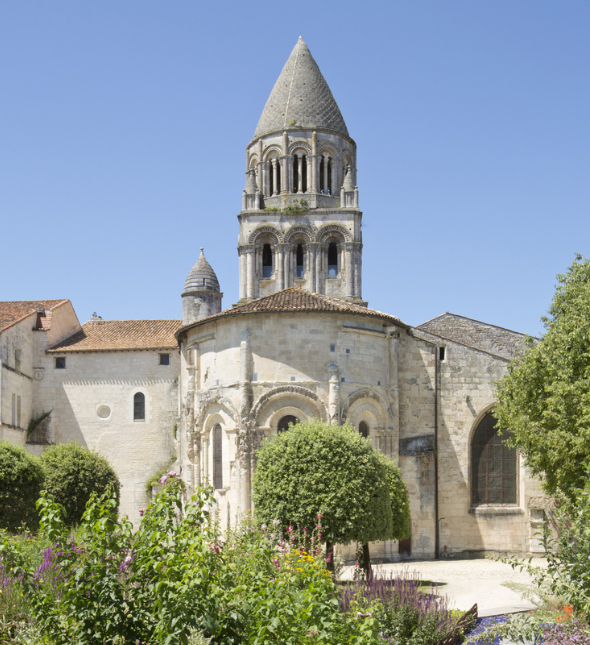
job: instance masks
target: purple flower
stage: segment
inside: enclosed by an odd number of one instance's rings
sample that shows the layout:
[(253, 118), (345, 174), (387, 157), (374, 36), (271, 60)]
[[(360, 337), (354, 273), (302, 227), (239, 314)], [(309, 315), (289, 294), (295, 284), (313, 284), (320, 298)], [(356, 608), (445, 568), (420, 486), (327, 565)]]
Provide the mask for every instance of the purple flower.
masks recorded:
[(144, 509), (140, 507), (139, 512), (140, 517), (143, 517), (144, 513)]
[(161, 484), (165, 484), (169, 476), (165, 475), (161, 477), (160, 482)]

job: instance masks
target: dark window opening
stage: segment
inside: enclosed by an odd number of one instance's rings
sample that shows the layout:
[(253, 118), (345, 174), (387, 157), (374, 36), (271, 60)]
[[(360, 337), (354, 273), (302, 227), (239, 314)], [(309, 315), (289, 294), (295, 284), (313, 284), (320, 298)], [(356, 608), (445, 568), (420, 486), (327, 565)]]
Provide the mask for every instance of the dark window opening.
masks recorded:
[(509, 504), (515, 505), (517, 501), (517, 452), (515, 448), (509, 448), (506, 444), (506, 440), (510, 438), (510, 433), (504, 429), (502, 436), (498, 433), (496, 418), (489, 411), (480, 422), (475, 431), (472, 442), (472, 506), (486, 505)]
[(134, 411), (133, 416), (134, 420), (145, 420), (145, 394), (139, 392), (134, 395), (133, 403), (134, 401)]
[(304, 154), (302, 157), (302, 166), (301, 181), (302, 185), (301, 188), (302, 188), (301, 192), (306, 193), (307, 193), (307, 158)]
[(333, 163), (332, 159), (329, 158), (327, 164), (327, 194), (331, 195), (332, 193), (332, 167)]
[(58, 369), (65, 369), (66, 367), (66, 358), (64, 357), (57, 357), (55, 360), (55, 368)]
[(296, 252), (296, 274), (297, 278), (302, 278), (304, 274), (304, 249), (303, 244), (298, 244)]
[(298, 158), (294, 154), (293, 159), (292, 167), (293, 177), (293, 193), (297, 193), (299, 189), (298, 164)]
[(445, 359), (445, 347), (439, 347), (439, 359), (440, 361), (444, 361)]
[(274, 169), (272, 161), (268, 161), (269, 173), (269, 190), (268, 192), (269, 196), (273, 195), (274, 189)]
[(276, 176), (277, 190), (277, 194), (280, 194), (281, 190), (281, 166), (279, 161), (277, 158), (276, 165)]
[(324, 158), (322, 157), (320, 161), (319, 171), (320, 177), (319, 186), (321, 194), (322, 192), (323, 194), (325, 189), (324, 182)]
[(335, 352), (335, 344), (330, 344), (330, 352)]
[(338, 271), (338, 249), (336, 243), (333, 242), (328, 245), (328, 278), (333, 278), (337, 277)]
[(299, 419), (292, 415), (287, 415), (282, 418), (279, 422), (278, 427), (278, 433), (280, 433), (288, 430), (290, 425), (298, 424)]
[(159, 364), (162, 365), (169, 365), (170, 363), (170, 354), (160, 354), (159, 357)]
[(364, 438), (368, 438), (369, 436), (369, 429), (368, 425), (365, 421), (361, 421), (359, 424), (359, 429), (358, 427), (359, 432)]
[(215, 489), (223, 489), (223, 465), (222, 434), (222, 429), (220, 424), (216, 424), (213, 431), (214, 472), (213, 475)]
[(273, 268), (273, 254), (272, 249), (270, 244), (264, 244), (262, 254), (263, 278), (269, 278), (272, 276)]

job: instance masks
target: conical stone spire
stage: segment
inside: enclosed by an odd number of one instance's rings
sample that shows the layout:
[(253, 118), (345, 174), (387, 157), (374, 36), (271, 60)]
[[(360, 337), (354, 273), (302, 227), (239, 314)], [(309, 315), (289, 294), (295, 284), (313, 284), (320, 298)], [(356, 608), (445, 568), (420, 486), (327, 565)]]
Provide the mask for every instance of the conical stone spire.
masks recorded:
[(348, 131), (341, 113), (328, 85), (302, 37), (298, 41), (293, 50), (271, 92), (264, 109), (255, 132), (255, 138), (266, 133), (294, 128), (321, 129), (329, 129), (348, 136)]
[(187, 325), (206, 317), (221, 312), (222, 295), (217, 277), (213, 269), (205, 258), (203, 248), (201, 248), (199, 258), (189, 273), (186, 279), (182, 296), (183, 310), (183, 325)]
[(190, 271), (185, 282), (184, 289), (184, 293), (198, 291), (211, 291), (220, 292), (220, 287), (217, 277), (213, 269), (204, 256), (204, 250), (201, 246), (199, 258)]

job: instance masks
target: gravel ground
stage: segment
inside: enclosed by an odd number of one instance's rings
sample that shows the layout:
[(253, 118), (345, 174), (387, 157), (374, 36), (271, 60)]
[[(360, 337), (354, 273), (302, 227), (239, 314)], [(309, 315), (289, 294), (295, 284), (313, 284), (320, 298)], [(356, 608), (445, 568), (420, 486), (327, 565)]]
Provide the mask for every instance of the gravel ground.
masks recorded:
[[(452, 560), (420, 561), (380, 565), (377, 569), (389, 576), (392, 571), (396, 574), (406, 571), (410, 573), (417, 572), (422, 580), (432, 582), (436, 593), (447, 597), (451, 608), (469, 610), (476, 602), (481, 617), (520, 612), (535, 609), (535, 605), (522, 599), (519, 593), (507, 588), (503, 583), (510, 582), (527, 585), (530, 581), (529, 575), (504, 563), (483, 559), (476, 560)], [(343, 573), (343, 578), (351, 578), (354, 567), (347, 567)], [(545, 560), (541, 558), (533, 559), (533, 565), (544, 566)]]

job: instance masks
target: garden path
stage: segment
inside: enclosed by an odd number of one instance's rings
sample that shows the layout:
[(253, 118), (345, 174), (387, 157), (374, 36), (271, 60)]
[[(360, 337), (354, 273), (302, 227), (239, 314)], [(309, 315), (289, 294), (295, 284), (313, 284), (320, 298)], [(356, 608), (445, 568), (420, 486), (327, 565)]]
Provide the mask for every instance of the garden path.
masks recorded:
[[(537, 608), (534, 604), (521, 598), (521, 594), (505, 586), (507, 582), (525, 586), (530, 583), (530, 576), (504, 563), (485, 559), (475, 559), (473, 560), (452, 560), (408, 561), (399, 563), (379, 565), (376, 569), (389, 577), (390, 573), (401, 574), (405, 571), (410, 573), (417, 572), (422, 580), (431, 582), (437, 594), (447, 597), (451, 608), (468, 610), (477, 602), (480, 617), (511, 613), (521, 612)], [(351, 579), (354, 567), (345, 567), (342, 577)], [(534, 558), (532, 564), (536, 566), (545, 566), (545, 560), (541, 558)]]

